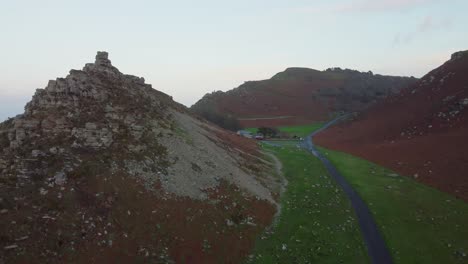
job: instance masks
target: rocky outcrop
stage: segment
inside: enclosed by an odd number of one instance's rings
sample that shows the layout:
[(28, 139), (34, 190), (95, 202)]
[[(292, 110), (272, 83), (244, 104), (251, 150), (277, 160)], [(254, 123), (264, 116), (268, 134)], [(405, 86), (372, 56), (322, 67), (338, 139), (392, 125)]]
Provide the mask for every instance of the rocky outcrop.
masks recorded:
[[(226, 132), (204, 121), (191, 116), (185, 107), (173, 101), (171, 97), (152, 88), (143, 78), (124, 74), (111, 64), (107, 52), (98, 52), (95, 62), (86, 64), (82, 70), (71, 70), (68, 76), (49, 81), (45, 89), (38, 89), (30, 102), (26, 105), (24, 113), (0, 124), (0, 209), (4, 212), (0, 229), (0, 247), (8, 251), (0, 261), (33, 263), (37, 257), (40, 263), (67, 262), (84, 262), (103, 256), (102, 262), (115, 262), (110, 257), (87, 250), (90, 248), (108, 252), (134, 256), (143, 251), (132, 247), (136, 244), (155, 255), (151, 262), (169, 259), (168, 248), (175, 252), (181, 252), (180, 244), (173, 244), (172, 237), (180, 237), (190, 241), (205, 242), (203, 234), (192, 238), (181, 232), (194, 221), (209, 223), (216, 221), (223, 223), (233, 217), (240, 220), (245, 214), (258, 219), (258, 224), (266, 225), (274, 210), (273, 192), (278, 183), (267, 172), (266, 165), (252, 163), (252, 153), (247, 153), (223, 140), (219, 135), (228, 136)], [(161, 241), (159, 234), (164, 231), (168, 241)], [(252, 213), (252, 206), (261, 206), (262, 210)], [(30, 238), (19, 243), (17, 239), (25, 236)], [(210, 232), (203, 224), (198, 229)], [(129, 244), (118, 239), (136, 241)], [(174, 213), (175, 220), (166, 221)], [(226, 232), (218, 228), (216, 234)], [(237, 231), (233, 226), (230, 236)], [(232, 204), (239, 205), (230, 211)], [(124, 250), (116, 250), (112, 247), (119, 247)], [(237, 226), (242, 230), (250, 228)]]
[[(21, 170), (24, 179), (40, 178), (48, 174), (64, 173), (78, 169), (83, 162), (77, 153), (81, 151), (94, 151), (98, 153), (105, 151), (119, 152), (111, 155), (112, 164), (110, 168), (114, 171), (125, 170), (131, 175), (146, 175), (141, 178), (153, 184), (160, 181), (170, 191), (179, 195), (188, 195), (194, 198), (204, 197), (202, 189), (207, 189), (216, 185), (216, 178), (206, 177), (202, 181), (198, 176), (185, 187), (181, 187), (188, 173), (179, 170), (179, 163), (184, 165), (186, 160), (180, 160), (179, 156), (184, 155), (186, 146), (179, 147), (180, 154), (170, 151), (180, 142), (185, 145), (184, 141), (173, 135), (189, 124), (194, 123), (184, 137), (201, 138), (192, 134), (203, 135), (201, 139), (190, 146), (194, 151), (213, 145), (210, 151), (216, 151), (216, 144), (202, 138), (210, 137), (208, 130), (201, 129), (201, 123), (188, 116), (179, 122), (182, 117), (179, 110), (184, 109), (168, 96), (155, 90), (141, 78), (120, 73), (111, 63), (106, 52), (97, 52), (95, 63), (89, 63), (81, 70), (71, 70), (67, 77), (49, 81), (48, 85), (43, 89), (38, 89), (30, 102), (25, 106), (25, 113), (14, 118), (0, 133), (7, 134), (8, 142), (3, 148), (1, 168), (4, 175), (14, 175)], [(59, 148), (61, 157), (68, 157), (70, 166), (66, 169), (50, 165), (51, 157), (57, 154)], [(204, 152), (207, 160), (196, 161), (201, 164), (210, 163), (217, 164), (225, 162)], [(244, 174), (236, 168), (237, 160), (230, 158), (226, 165), (237, 171), (239, 176)], [(211, 173), (221, 173), (216, 177), (228, 179), (233, 177), (223, 176), (225, 172), (212, 170)], [(268, 192), (263, 191), (262, 198), (269, 198)], [(142, 170), (155, 172), (147, 176)], [(22, 152), (21, 159), (12, 158)], [(210, 172), (210, 167), (199, 165), (204, 169)], [(180, 176), (178, 183), (170, 181)], [(246, 184), (245, 189), (252, 189), (250, 184)], [(44, 165), (37, 166), (39, 160)], [(168, 171), (174, 171), (171, 176)]]
[[(126, 150), (124, 143), (138, 141), (143, 134), (160, 132), (161, 127), (151, 127), (146, 124), (149, 119), (156, 119), (168, 127), (171, 121), (166, 115), (165, 108), (170, 104), (174, 104), (170, 97), (154, 90), (140, 78), (120, 73), (111, 63), (106, 52), (98, 52), (95, 63), (86, 64), (83, 70), (71, 70), (67, 77), (49, 81), (48, 85), (43, 89), (38, 89), (30, 102), (26, 105), (24, 114), (15, 117), (2, 127), (0, 134), (7, 134), (7, 140), (3, 140), (3, 151), (1, 155), (2, 160), (8, 164), (3, 166), (2, 174), (14, 177), (17, 172), (21, 172), (23, 179), (36, 179), (44, 177), (49, 174), (77, 169), (82, 162), (76, 152), (92, 149), (96, 151), (121, 149)], [(71, 166), (66, 170), (53, 166), (50, 161), (52, 156), (58, 155), (57, 149), (61, 150), (60, 157), (69, 157)], [(152, 156), (153, 161), (158, 164), (165, 159), (164, 155)]]
[(451, 58), (452, 62), (454, 60), (458, 60), (468, 56), (468, 51), (459, 51), (457, 52), (456, 52), (452, 54)]

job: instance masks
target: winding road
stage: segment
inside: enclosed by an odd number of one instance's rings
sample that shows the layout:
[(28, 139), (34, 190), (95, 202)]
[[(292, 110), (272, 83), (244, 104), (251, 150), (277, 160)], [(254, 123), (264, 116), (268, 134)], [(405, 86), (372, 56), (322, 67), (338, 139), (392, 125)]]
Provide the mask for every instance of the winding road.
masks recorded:
[(313, 136), (317, 134), (350, 115), (344, 115), (333, 120), (326, 124), (320, 129), (310, 134), (305, 141), (304, 147), (321, 161), (329, 173), (342, 188), (351, 202), (353, 208), (357, 216), (360, 227), (369, 256), (373, 264), (388, 264), (392, 263), (392, 258), (384, 240), (379, 231), (379, 230), (369, 209), (365, 203), (358, 194), (340, 173), (325, 156), (320, 153), (314, 145), (312, 140)]

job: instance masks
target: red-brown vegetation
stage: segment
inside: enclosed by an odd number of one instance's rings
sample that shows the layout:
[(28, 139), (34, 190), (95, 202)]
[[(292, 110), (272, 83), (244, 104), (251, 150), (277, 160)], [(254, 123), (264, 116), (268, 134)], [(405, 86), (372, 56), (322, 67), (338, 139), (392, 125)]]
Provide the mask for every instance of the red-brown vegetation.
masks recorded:
[(414, 85), (404, 90), (397, 96), (392, 97), (373, 107), (358, 117), (355, 121), (340, 125), (330, 129), (317, 136), (316, 142), (326, 147), (351, 153), (395, 170), (419, 181), (435, 187), (468, 201), (468, 96), (468, 57), (462, 53), (462, 57), (454, 55), (452, 59), (440, 67), (430, 72)]

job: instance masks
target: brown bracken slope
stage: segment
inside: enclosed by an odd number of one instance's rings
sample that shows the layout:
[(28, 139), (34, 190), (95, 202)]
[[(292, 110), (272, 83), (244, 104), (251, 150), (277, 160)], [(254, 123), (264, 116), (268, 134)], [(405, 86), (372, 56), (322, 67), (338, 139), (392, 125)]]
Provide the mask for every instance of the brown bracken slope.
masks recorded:
[(302, 124), (326, 120), (335, 113), (341, 111), (356, 111), (363, 110), (377, 100), (393, 94), (415, 82), (415, 78), (384, 76), (367, 72), (361, 72), (347, 69), (333, 68), (322, 71), (304, 68), (289, 68), (267, 80), (246, 82), (237, 88), (226, 92), (217, 91), (206, 95), (190, 108), (201, 115), (207, 112), (214, 112), (237, 117), (244, 127), (272, 126)]
[(386, 99), (383, 103), (376, 105), (361, 115), (353, 122), (346, 123), (330, 129), (317, 136), (315, 141), (320, 145), (330, 148), (347, 152), (360, 156), (414, 178), (419, 181), (450, 193), (468, 202), (468, 51), (454, 53), (450, 60), (438, 68), (430, 72), (414, 85), (402, 91), (399, 95)]

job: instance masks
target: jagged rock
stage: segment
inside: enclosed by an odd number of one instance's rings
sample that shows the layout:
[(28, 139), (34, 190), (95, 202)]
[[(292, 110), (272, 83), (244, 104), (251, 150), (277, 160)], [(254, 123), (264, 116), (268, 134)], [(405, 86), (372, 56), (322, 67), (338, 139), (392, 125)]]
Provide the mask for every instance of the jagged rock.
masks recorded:
[(456, 52), (452, 54), (451, 59), (452, 60), (457, 60), (462, 58), (466, 56), (468, 56), (468, 51), (458, 51), (460, 52)]
[(99, 51), (96, 56), (96, 60), (95, 64), (100, 66), (107, 67), (112, 67), (111, 62), (108, 58), (108, 53), (106, 52)]
[(53, 147), (49, 149), (49, 152), (53, 154), (57, 154), (59, 150), (58, 149), (57, 147)]
[(88, 130), (96, 130), (97, 128), (96, 124), (92, 123), (89, 123), (89, 122), (85, 124), (85, 128)]
[(32, 150), (31, 155), (32, 157), (36, 158), (41, 156), (45, 156), (45, 153), (39, 150)]
[[(242, 175), (243, 180), (235, 179), (236, 184), (242, 183), (246, 188), (256, 192), (261, 189), (258, 184), (253, 184), (247, 175), (238, 168), (238, 162), (227, 154), (225, 149), (218, 147), (210, 134), (199, 122), (184, 113), (185, 109), (173, 101), (171, 97), (155, 90), (140, 77), (123, 74), (111, 64), (107, 52), (97, 52), (95, 63), (89, 63), (81, 70), (71, 70), (68, 76), (49, 81), (45, 89), (37, 89), (32, 99), (25, 107), (25, 113), (14, 118), (11, 125), (5, 132), (9, 143), (5, 153), (10, 153), (10, 157), (0, 156), (4, 160), (11, 159), (17, 149), (27, 150), (20, 160), (8, 167), (6, 162), (0, 162), (0, 168), (14, 174), (20, 174), (23, 180), (50, 175), (54, 175), (53, 180), (59, 186), (66, 182), (68, 173), (79, 169), (85, 158), (81, 157), (81, 153), (93, 153), (93, 151), (108, 151), (113, 160), (112, 171), (123, 171), (146, 182), (149, 189), (160, 180), (164, 189), (177, 194), (200, 198), (206, 197), (204, 190), (216, 185), (221, 178), (233, 182), (232, 175)], [(199, 164), (201, 172), (217, 177), (207, 177), (191, 176), (193, 172), (193, 164)], [(271, 198), (269, 192), (262, 188), (260, 196)], [(217, 166), (204, 165), (216, 162)], [(191, 142), (189, 151), (186, 142)], [(175, 136), (175, 126), (179, 134)]]
[(130, 151), (138, 153), (143, 151), (146, 150), (147, 147), (143, 145), (131, 145), (133, 144), (129, 145), (128, 147)]
[(83, 143), (82, 145), (86, 147), (97, 148), (105, 148), (109, 147), (112, 143), (112, 138), (113, 134), (108, 128), (104, 128), (98, 129), (95, 123), (86, 123), (85, 128), (74, 128), (72, 131), (72, 136)]
[[(174, 204), (183, 206), (193, 203), (208, 204), (202, 209), (217, 212), (218, 207), (206, 201), (212, 194), (221, 195), (223, 200), (237, 200), (240, 194), (250, 198), (243, 200), (246, 207), (264, 205), (268, 212), (274, 207), (275, 202), (272, 196), (272, 190), (276, 190), (276, 180), (266, 173), (257, 179), (252, 170), (240, 166), (248, 163), (255, 153), (243, 153), (241, 149), (233, 150), (230, 142), (221, 136), (228, 137), (228, 133), (190, 114), (185, 107), (174, 102), (171, 97), (154, 89), (141, 78), (123, 74), (111, 64), (106, 52), (98, 52), (95, 63), (86, 64), (82, 70), (73, 70), (65, 77), (50, 81), (44, 89), (37, 89), (31, 101), (26, 105), (24, 114), (0, 124), (0, 199), (6, 198), (7, 202), (0, 201), (1, 206), (5, 205), (13, 207), (5, 216), (21, 219), (21, 229), (0, 228), (0, 236), (9, 239), (1, 246), (7, 246), (25, 235), (35, 239), (21, 240), (21, 260), (33, 263), (36, 257), (41, 258), (40, 262), (59, 262), (69, 256), (69, 249), (76, 248), (82, 252), (86, 248), (112, 244), (109, 239), (119, 238), (111, 226), (103, 226), (104, 222), (115, 223), (128, 221), (139, 223), (148, 209), (158, 209), (159, 204), (171, 199), (171, 204), (164, 204), (161, 208)], [(138, 238), (145, 235), (148, 227), (138, 224)], [(13, 249), (6, 259), (14, 263), (18, 256)], [(128, 226), (120, 226), (124, 238), (130, 238)], [(125, 243), (114, 243), (114, 246), (127, 250)], [(127, 212), (131, 212), (123, 220), (118, 211)], [(235, 187), (225, 193), (223, 188)]]

